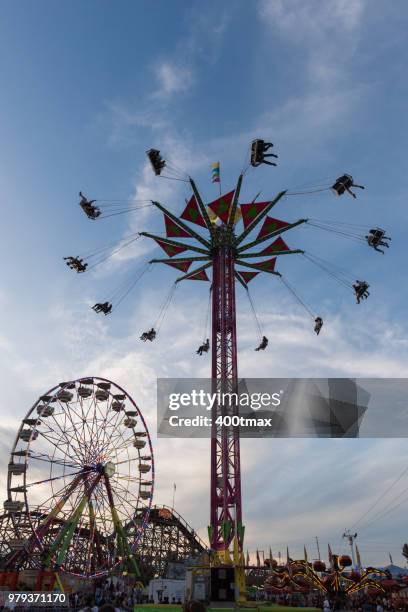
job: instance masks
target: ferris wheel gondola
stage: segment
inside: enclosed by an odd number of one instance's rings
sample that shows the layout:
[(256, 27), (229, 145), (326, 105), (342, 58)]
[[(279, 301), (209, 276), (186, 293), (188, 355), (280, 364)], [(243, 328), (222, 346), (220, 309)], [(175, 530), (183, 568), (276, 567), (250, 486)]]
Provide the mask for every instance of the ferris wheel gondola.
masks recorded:
[[(7, 564), (11, 567), (21, 567), (28, 557), (40, 556), (42, 568), (58, 569), (85, 579), (108, 574), (116, 567), (138, 574), (134, 554), (148, 520), (154, 488), (154, 463), (151, 439), (141, 412), (131, 397), (115, 383), (98, 377), (90, 377), (62, 383), (40, 398), (29, 411), (20, 428), (12, 450), (8, 471), (8, 495), (3, 507), (16, 523), (22, 512), (26, 513), (31, 529), (31, 535), (26, 540), (23, 548), (8, 557)], [(128, 537), (123, 527), (133, 523), (132, 538)]]

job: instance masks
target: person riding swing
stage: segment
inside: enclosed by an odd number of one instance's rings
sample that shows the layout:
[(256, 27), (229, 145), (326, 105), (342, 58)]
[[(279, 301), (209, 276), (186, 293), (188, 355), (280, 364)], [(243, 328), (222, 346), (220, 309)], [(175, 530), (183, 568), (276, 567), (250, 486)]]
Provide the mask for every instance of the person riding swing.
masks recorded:
[(319, 316), (315, 318), (315, 323), (314, 330), (317, 335), (319, 335), (323, 325), (323, 319)]
[(97, 201), (95, 200), (89, 200), (83, 195), (80, 190), (79, 195), (81, 199), (79, 204), (87, 216), (89, 218), (94, 220), (101, 215), (101, 210), (93, 204)]
[(108, 302), (104, 302), (106, 303), (97, 303), (91, 308), (97, 313), (98, 313), (102, 312), (105, 316), (111, 313), (112, 309), (112, 304)]
[(382, 246), (387, 247), (388, 249), (390, 245), (385, 241), (391, 241), (391, 238), (385, 235), (385, 231), (379, 228), (374, 229), (370, 229), (368, 235), (364, 236), (369, 246), (373, 248), (380, 253), (385, 254), (385, 252), (381, 249), (377, 247)]
[(351, 175), (345, 174), (340, 177), (336, 179), (336, 180), (331, 189), (339, 196), (343, 195), (347, 191), (355, 200), (357, 196), (351, 191), (351, 187), (365, 189), (365, 187), (360, 185), (355, 184)]
[(369, 285), (366, 281), (361, 281), (357, 280), (355, 284), (353, 284), (353, 287), (355, 292), (357, 304), (361, 304), (360, 303), (362, 299), (367, 299), (370, 294), (368, 291)]
[(268, 338), (264, 336), (263, 336), (261, 341), (258, 347), (253, 350), (257, 351), (264, 350), (267, 348), (268, 344)]
[(203, 352), (207, 353), (209, 350), (210, 346), (210, 342), (208, 338), (207, 337), (206, 342), (199, 346), (198, 350), (195, 352), (199, 355), (202, 356)]
[(145, 342), (148, 340), (151, 342), (156, 338), (156, 332), (154, 328), (152, 327), (151, 329), (145, 332), (143, 332), (139, 339)]

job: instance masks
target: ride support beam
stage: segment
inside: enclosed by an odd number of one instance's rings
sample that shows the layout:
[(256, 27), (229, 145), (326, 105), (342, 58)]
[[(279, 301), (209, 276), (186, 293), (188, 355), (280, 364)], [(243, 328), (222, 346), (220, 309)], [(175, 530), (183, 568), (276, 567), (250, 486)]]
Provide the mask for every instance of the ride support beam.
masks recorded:
[(211, 260), (210, 262), (188, 273), (183, 276), (176, 279), (175, 283), (179, 283), (183, 280), (188, 280), (190, 277), (195, 275), (195, 274), (205, 270), (210, 267), (213, 263)]
[(211, 258), (208, 256), (202, 256), (200, 257), (174, 258), (168, 259), (170, 258), (153, 259), (148, 262), (150, 263), (184, 263), (188, 262), (205, 261), (209, 261)]
[(300, 219), (293, 223), (289, 224), (285, 227), (270, 233), (249, 243), (246, 244), (238, 250), (239, 255), (241, 255), (241, 252), (245, 251), (264, 242), (293, 228), (308, 221), (308, 219)]
[(282, 197), (286, 194), (287, 190), (284, 190), (277, 195), (274, 199), (270, 201), (269, 205), (252, 221), (247, 227), (237, 238), (235, 242), (235, 246), (238, 246), (248, 235), (258, 224), (268, 213), (279, 201)]
[(200, 253), (204, 254), (208, 254), (208, 250), (205, 250), (199, 247), (169, 239), (169, 238), (156, 235), (146, 232), (140, 232), (139, 235), (151, 238), (168, 244), (172, 246), (181, 247), (187, 250), (191, 250)]
[(260, 272), (264, 272), (275, 275), (280, 277), (282, 276), (280, 273), (273, 270), (268, 270), (261, 267), (262, 263), (262, 261), (259, 265), (255, 264), (251, 264), (241, 260), (237, 260), (236, 263), (243, 266), (256, 270)]
[(303, 254), (306, 252), (300, 249), (294, 249), (296, 250), (274, 251), (268, 254), (263, 253), (259, 252), (255, 253), (239, 253), (239, 255), (240, 259), (245, 258), (255, 258), (271, 256), (272, 255), (273, 257), (283, 255), (299, 254)]
[(210, 219), (206, 208), (199, 193), (194, 181), (191, 177), (189, 180), (193, 192), (197, 201), (200, 210), (211, 236), (214, 234), (214, 229)]
[(228, 221), (227, 230), (230, 234), (232, 232), (234, 225), (235, 217), (242, 183), (244, 175), (240, 174), (235, 191), (233, 200), (230, 212)]
[(210, 248), (210, 243), (206, 240), (199, 234), (192, 229), (179, 218), (169, 211), (162, 205), (158, 202), (152, 200), (152, 204), (158, 208), (178, 225), (184, 229), (188, 233), (198, 241), (208, 248)]
[[(220, 559), (227, 563), (230, 559), (230, 547), (237, 530), (237, 525), (242, 525), (239, 431), (237, 427), (222, 426), (216, 422), (219, 417), (238, 415), (238, 405), (226, 406), (215, 402), (212, 410), (211, 477), (210, 545), (218, 554)], [(227, 245), (220, 245), (214, 255), (213, 262), (212, 324), (212, 393), (236, 393), (238, 381), (237, 364), (235, 282), (234, 256), (232, 248)]]

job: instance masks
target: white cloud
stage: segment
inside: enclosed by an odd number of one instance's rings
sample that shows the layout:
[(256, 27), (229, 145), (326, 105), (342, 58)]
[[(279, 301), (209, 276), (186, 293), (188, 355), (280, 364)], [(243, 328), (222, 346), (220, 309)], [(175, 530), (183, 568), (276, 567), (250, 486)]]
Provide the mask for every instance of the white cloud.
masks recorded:
[(189, 89), (193, 83), (193, 74), (191, 68), (184, 67), (171, 62), (164, 61), (157, 66), (155, 72), (158, 83), (158, 88), (153, 95), (155, 97), (167, 97), (177, 93), (183, 92)]
[(328, 31), (341, 32), (352, 32), (361, 22), (365, 6), (365, 0), (332, 0), (326, 3), (319, 0), (310, 0), (306, 3), (302, 0), (261, 0), (259, 7), (261, 17), (274, 27), (296, 36), (295, 42), (306, 36), (315, 39), (326, 35)]
[[(150, 287), (135, 299), (135, 313), (126, 333), (118, 339), (108, 319), (84, 316), (82, 304), (53, 307), (49, 319), (48, 338), (43, 341), (43, 356), (32, 361), (25, 358), (23, 346), (12, 348), (5, 337), (1, 365), (3, 396), (13, 417), (6, 424), (15, 428), (37, 396), (63, 379), (88, 375), (104, 376), (117, 382), (131, 394), (142, 409), (153, 437), (157, 477), (155, 503), (171, 503), (173, 481), (177, 483), (176, 508), (205, 539), (209, 508), (209, 468), (210, 448), (208, 440), (187, 440), (155, 439), (155, 386), (157, 376), (205, 376), (209, 374), (209, 359), (196, 356), (195, 351), (202, 338), (208, 287), (205, 283), (194, 286), (181, 283), (156, 343), (143, 345), (139, 340), (140, 332), (152, 323), (166, 292), (164, 287)], [(345, 526), (352, 523), (371, 505), (400, 469), (405, 460), (404, 441), (365, 441), (257, 440), (256, 448), (250, 439), (242, 442), (242, 463), (245, 519), (248, 549), (255, 550), (269, 540), (274, 552), (288, 542), (294, 555), (301, 554), (304, 538), (309, 548), (313, 543), (306, 533), (337, 543)], [(268, 305), (269, 314), (261, 316), (265, 330), (271, 330), (269, 350), (261, 355), (253, 351), (256, 341), (251, 320), (241, 303), (239, 322), (240, 371), (247, 376), (346, 376), (350, 374), (406, 376), (407, 332), (398, 325), (388, 324), (388, 334), (378, 341), (375, 353), (360, 345), (359, 322), (351, 323), (346, 314), (339, 314), (326, 324), (318, 340), (313, 334), (310, 323), (304, 321), (290, 304), (283, 301), (279, 308)], [(384, 530), (389, 529), (391, 552), (398, 553), (398, 529), (405, 514), (403, 505), (393, 515), (396, 527), (393, 531), (386, 521), (376, 523)], [(378, 561), (378, 554), (368, 548), (363, 559), (372, 562)], [(372, 324), (380, 330), (384, 323), (380, 316)], [(394, 341), (397, 336), (401, 340), (396, 351)]]
[[(342, 117), (343, 121), (352, 103), (361, 98), (362, 88), (361, 79), (355, 80), (352, 76), (353, 61), (359, 42), (359, 31), (366, 6), (366, 0), (334, 0), (330, 2), (293, 0), (261, 0), (259, 4), (259, 16), (265, 26), (283, 37), (283, 42), (291, 48), (301, 48), (301, 58), (298, 64), (299, 80), (306, 79), (306, 90), (302, 98), (302, 103), (315, 108), (314, 115), (320, 118)], [(288, 104), (296, 104), (296, 99), (291, 99)]]

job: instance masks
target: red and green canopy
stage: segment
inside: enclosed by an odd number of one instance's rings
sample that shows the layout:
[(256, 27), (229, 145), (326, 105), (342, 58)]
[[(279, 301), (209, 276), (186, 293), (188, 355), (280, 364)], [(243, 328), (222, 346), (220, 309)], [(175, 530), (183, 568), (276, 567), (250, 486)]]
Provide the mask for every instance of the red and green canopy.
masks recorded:
[(206, 228), (207, 226), (198, 206), (197, 200), (194, 194), (190, 199), (185, 208), (183, 212), (180, 216), (181, 219), (186, 220), (190, 222), (200, 226)]
[(193, 235), (185, 229), (179, 225), (172, 219), (167, 215), (163, 212), (166, 230), (166, 237), (191, 238)]
[(234, 190), (222, 196), (216, 200), (210, 203), (208, 206), (214, 214), (216, 214), (226, 225), (228, 222), (229, 216), (232, 202), (235, 190)]
[(179, 254), (189, 249), (186, 247), (177, 246), (163, 240), (157, 238), (153, 238), (156, 242), (165, 252), (169, 257), (172, 257)]
[(288, 245), (285, 242), (281, 237), (278, 237), (275, 241), (266, 247), (260, 254), (265, 255), (273, 254), (274, 252), (279, 251), (288, 251), (289, 249)]
[(241, 271), (237, 271), (240, 276), (244, 281), (247, 284), (255, 277), (259, 274), (259, 272)]
[(280, 230), (284, 228), (288, 227), (289, 223), (267, 216), (266, 216), (265, 220), (261, 229), (257, 237), (257, 238), (262, 238)]
[(240, 206), (245, 230), (258, 216), (270, 203), (268, 202), (260, 202), (256, 203), (241, 204)]

